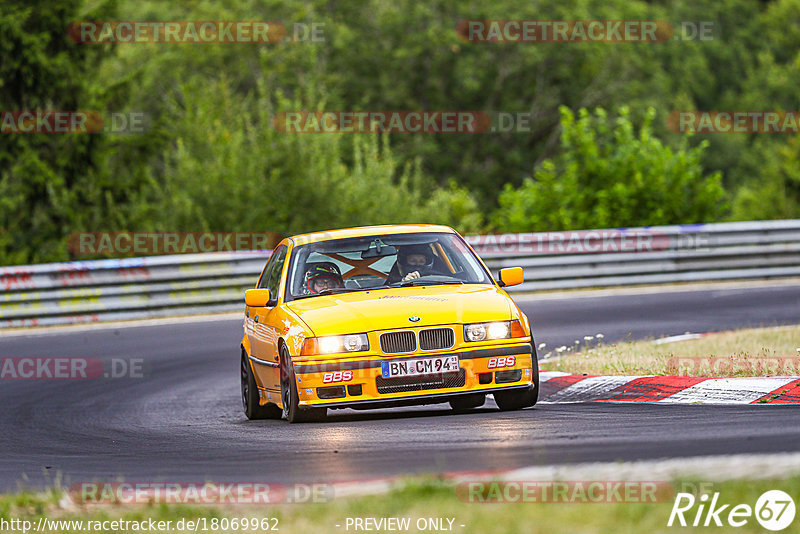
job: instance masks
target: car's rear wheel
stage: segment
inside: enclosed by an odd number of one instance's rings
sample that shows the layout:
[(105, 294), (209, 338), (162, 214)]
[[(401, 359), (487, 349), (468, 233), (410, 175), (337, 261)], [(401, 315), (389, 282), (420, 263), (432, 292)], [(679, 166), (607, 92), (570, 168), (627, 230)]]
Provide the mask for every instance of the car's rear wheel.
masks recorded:
[(241, 390), (243, 406), (245, 414), (250, 420), (272, 418), (277, 419), (281, 417), (281, 410), (274, 404), (259, 405), (259, 401), (258, 390), (247, 355), (243, 350), (242, 352), (240, 376), (241, 374)]
[(324, 420), (327, 413), (327, 408), (310, 408), (302, 409), (299, 404), (299, 398), (296, 379), (288, 350), (285, 345), (282, 345), (280, 351), (281, 373), (280, 371), (281, 396), (283, 407), (282, 415), (291, 423), (318, 422)]
[(482, 406), (485, 402), (486, 395), (478, 392), (477, 394), (461, 395), (450, 400), (449, 403), (452, 409), (457, 412), (465, 412)]
[(535, 343), (532, 339), (531, 345), (532, 363), (532, 372), (533, 384), (528, 388), (522, 390), (502, 391), (494, 393), (494, 399), (500, 410), (507, 411), (518, 410), (527, 407), (534, 406), (538, 400), (539, 388), (539, 373), (538, 358)]

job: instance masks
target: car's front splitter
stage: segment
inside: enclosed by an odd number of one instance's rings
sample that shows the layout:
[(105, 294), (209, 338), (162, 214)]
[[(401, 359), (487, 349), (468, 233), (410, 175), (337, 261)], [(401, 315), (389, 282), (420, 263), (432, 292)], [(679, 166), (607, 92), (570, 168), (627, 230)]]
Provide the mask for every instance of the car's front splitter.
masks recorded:
[(337, 402), (317, 402), (303, 406), (308, 408), (315, 407), (323, 407), (335, 409), (351, 408), (356, 409), (373, 409), (397, 407), (432, 404), (446, 403), (452, 398), (467, 395), (494, 393), (500, 391), (520, 390), (530, 388), (532, 384), (523, 384), (504, 387), (492, 387), (484, 389), (466, 390), (467, 391), (436, 392), (418, 395), (397, 397), (386, 399), (345, 400)]

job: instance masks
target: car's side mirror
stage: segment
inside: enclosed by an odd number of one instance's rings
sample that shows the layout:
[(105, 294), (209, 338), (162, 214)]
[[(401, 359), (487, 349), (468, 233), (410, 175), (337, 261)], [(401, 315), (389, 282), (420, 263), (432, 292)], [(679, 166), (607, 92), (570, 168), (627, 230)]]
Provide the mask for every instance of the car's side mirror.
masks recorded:
[(499, 271), (500, 287), (506, 287), (521, 284), (524, 280), (523, 268), (519, 267), (503, 268)]
[(245, 301), (247, 306), (254, 307), (263, 307), (267, 306), (271, 299), (271, 297), (269, 289), (250, 289), (245, 291)]

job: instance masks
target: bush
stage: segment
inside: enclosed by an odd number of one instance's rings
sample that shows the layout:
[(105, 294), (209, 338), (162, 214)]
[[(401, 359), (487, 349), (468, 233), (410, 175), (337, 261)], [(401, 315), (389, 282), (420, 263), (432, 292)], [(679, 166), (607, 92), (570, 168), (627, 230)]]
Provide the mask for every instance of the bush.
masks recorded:
[(174, 144), (164, 156), (163, 179), (157, 180), (149, 205), (152, 213), (143, 220), (158, 221), (159, 227), (147, 230), (200, 231), (265, 231), (289, 234), (342, 227), (376, 224), (416, 223), (445, 223), (470, 231), (479, 230), (482, 222), (475, 200), (466, 190), (453, 186), (443, 190), (424, 177), (416, 164), (400, 165), (390, 149), (387, 137), (374, 134), (284, 133), (273, 127), (272, 118), (276, 112), (315, 108), (302, 103), (302, 97), (290, 100), (261, 86), (254, 94), (245, 98), (235, 97), (225, 81), (200, 91), (185, 87), (180, 102), (175, 108)]
[(626, 108), (621, 108), (618, 117), (612, 122), (601, 107), (592, 114), (581, 108), (577, 119), (571, 110), (561, 106), (561, 153), (555, 160), (545, 160), (530, 178), (518, 189), (506, 186), (499, 199), (500, 207), (492, 220), (500, 232), (515, 232), (704, 222), (717, 220), (724, 209), (724, 194), (718, 173), (705, 176), (701, 163), (706, 143), (689, 149), (686, 137), (675, 151), (652, 135), (651, 126), (656, 111), (650, 108), (637, 135)]
[(793, 136), (787, 143), (778, 145), (762, 143), (755, 145), (760, 148), (763, 161), (763, 171), (761, 181), (746, 184), (738, 189), (734, 198), (731, 216), (731, 220), (761, 220), (791, 218), (800, 218), (800, 136)]

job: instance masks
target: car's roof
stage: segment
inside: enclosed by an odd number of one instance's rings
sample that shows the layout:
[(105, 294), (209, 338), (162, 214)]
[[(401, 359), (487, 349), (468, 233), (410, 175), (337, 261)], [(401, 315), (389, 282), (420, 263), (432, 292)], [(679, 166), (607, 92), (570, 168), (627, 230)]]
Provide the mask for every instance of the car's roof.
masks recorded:
[(296, 235), (291, 237), (295, 245), (300, 245), (329, 240), (356, 237), (373, 236), (389, 234), (412, 233), (416, 233), (423, 232), (432, 233), (436, 232), (455, 233), (453, 229), (449, 227), (441, 225), (385, 225), (358, 227), (352, 228), (331, 230), (320, 232)]

